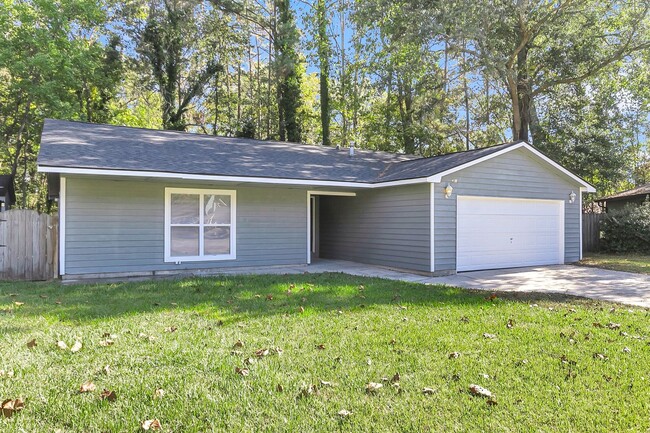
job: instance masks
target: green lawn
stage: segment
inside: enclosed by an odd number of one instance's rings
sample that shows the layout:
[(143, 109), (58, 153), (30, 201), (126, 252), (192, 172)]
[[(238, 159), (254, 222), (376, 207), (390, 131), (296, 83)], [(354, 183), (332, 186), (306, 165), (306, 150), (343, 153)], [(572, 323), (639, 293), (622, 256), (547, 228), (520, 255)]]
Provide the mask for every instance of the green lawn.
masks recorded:
[(589, 266), (628, 272), (650, 274), (650, 256), (646, 255), (624, 254), (609, 254), (589, 253), (580, 263), (584, 265)]
[[(0, 399), (23, 398), (26, 407), (9, 419), (0, 417), (1, 432), (137, 432), (146, 419), (159, 419), (165, 432), (258, 431), (326, 432), (525, 431), (591, 432), (646, 431), (650, 428), (650, 318), (647, 310), (554, 295), (499, 294), (491, 299), (490, 293), (332, 274), (264, 276), (155, 281), (124, 284), (63, 286), (55, 284), (0, 284), (0, 390)], [(493, 392), (492, 403), (467, 391), (473, 383)], [(101, 400), (102, 389), (115, 391), (116, 401)], [(367, 394), (366, 387), (371, 381), (384, 384), (377, 392)], [(97, 390), (80, 394), (80, 386), (90, 380)], [(69, 348), (78, 340), (84, 346), (74, 354)], [(259, 349), (269, 349), (268, 356), (256, 356)], [(399, 372), (399, 387), (389, 383)], [(34, 338), (38, 346), (29, 349), (26, 343)], [(64, 341), (69, 349), (57, 348), (57, 341)], [(249, 370), (246, 376), (236, 373), (236, 368)], [(99, 343), (108, 339), (115, 342), (108, 347)], [(338, 414), (343, 409), (352, 413), (344, 418)], [(156, 399), (157, 388), (165, 393)]]

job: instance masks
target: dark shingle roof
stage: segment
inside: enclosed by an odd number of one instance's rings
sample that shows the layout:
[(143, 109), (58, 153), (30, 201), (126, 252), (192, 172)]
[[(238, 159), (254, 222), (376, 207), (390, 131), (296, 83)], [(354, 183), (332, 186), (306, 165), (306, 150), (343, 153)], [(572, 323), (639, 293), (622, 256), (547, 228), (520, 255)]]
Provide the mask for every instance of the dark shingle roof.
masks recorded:
[(362, 150), (355, 150), (355, 157), (349, 157), (347, 149), (337, 150), (332, 147), (214, 136), (171, 131), (156, 130), (47, 119), (44, 125), (37, 165), (44, 167), (77, 168), (134, 171), (166, 172), (187, 174), (279, 178), (287, 179), (373, 183), (427, 177), (450, 169), (498, 151), (515, 143), (504, 144), (491, 147), (428, 158), (420, 158), (408, 155)]
[(596, 201), (602, 201), (622, 199), (638, 196), (649, 195), (650, 193), (650, 183), (628, 190), (624, 191), (605, 197), (597, 199)]

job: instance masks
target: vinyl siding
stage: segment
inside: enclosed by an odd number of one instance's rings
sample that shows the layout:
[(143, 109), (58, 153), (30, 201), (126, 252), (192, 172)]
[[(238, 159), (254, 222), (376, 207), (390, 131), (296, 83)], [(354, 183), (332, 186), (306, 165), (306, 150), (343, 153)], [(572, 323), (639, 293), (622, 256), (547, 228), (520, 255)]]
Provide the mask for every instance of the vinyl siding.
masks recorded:
[(430, 271), (430, 189), (428, 183), (357, 192), (357, 197), (336, 197), (320, 196), (320, 207), (320, 257), (324, 258), (348, 260), (363, 263), (428, 272)]
[[(565, 249), (564, 258), (566, 263), (578, 261), (580, 254), (580, 224), (581, 212), (578, 197), (574, 203), (569, 203), (568, 198), (571, 190), (580, 195), (580, 185), (523, 149), (518, 149), (459, 171), (443, 178), (441, 184), (434, 184), (434, 252), (435, 272), (456, 271), (456, 204), (458, 195), (496, 197), (565, 200)], [(443, 190), (444, 186), (455, 179), (458, 183), (450, 183), (454, 189), (451, 198), (445, 199)]]
[[(67, 178), (66, 217), (66, 274), (85, 274), (121, 272), (141, 272), (269, 265), (306, 264), (307, 234), (306, 190), (301, 188), (255, 187), (242, 187), (223, 184), (149, 180), (122, 180), (114, 178), (72, 176)], [(177, 187), (237, 190), (236, 227), (236, 260), (189, 262), (178, 264), (164, 262), (164, 187)]]

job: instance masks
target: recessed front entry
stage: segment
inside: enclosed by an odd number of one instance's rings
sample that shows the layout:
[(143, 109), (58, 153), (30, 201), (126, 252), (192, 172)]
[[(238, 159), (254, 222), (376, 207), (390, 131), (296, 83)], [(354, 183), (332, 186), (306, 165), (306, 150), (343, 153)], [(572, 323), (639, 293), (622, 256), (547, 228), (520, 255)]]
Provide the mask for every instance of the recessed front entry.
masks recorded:
[(487, 197), (459, 196), (457, 204), (457, 271), (464, 271), (541, 265), (560, 264), (564, 262), (564, 202), (557, 200), (542, 200)]

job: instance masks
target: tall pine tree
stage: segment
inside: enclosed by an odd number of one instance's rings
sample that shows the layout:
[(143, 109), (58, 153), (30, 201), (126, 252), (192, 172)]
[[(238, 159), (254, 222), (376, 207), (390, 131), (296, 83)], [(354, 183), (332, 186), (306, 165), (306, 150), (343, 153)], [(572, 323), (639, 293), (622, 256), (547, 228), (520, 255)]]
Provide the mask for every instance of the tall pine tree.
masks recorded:
[(298, 49), (299, 37), (294, 15), (291, 9), (289, 0), (278, 0), (276, 4), (277, 24), (277, 29), (275, 41), (277, 82), (278, 116), (279, 120), (279, 136), (281, 141), (301, 142), (301, 127), (298, 120), (298, 111), (301, 104), (301, 76), (299, 70), (300, 62)]

